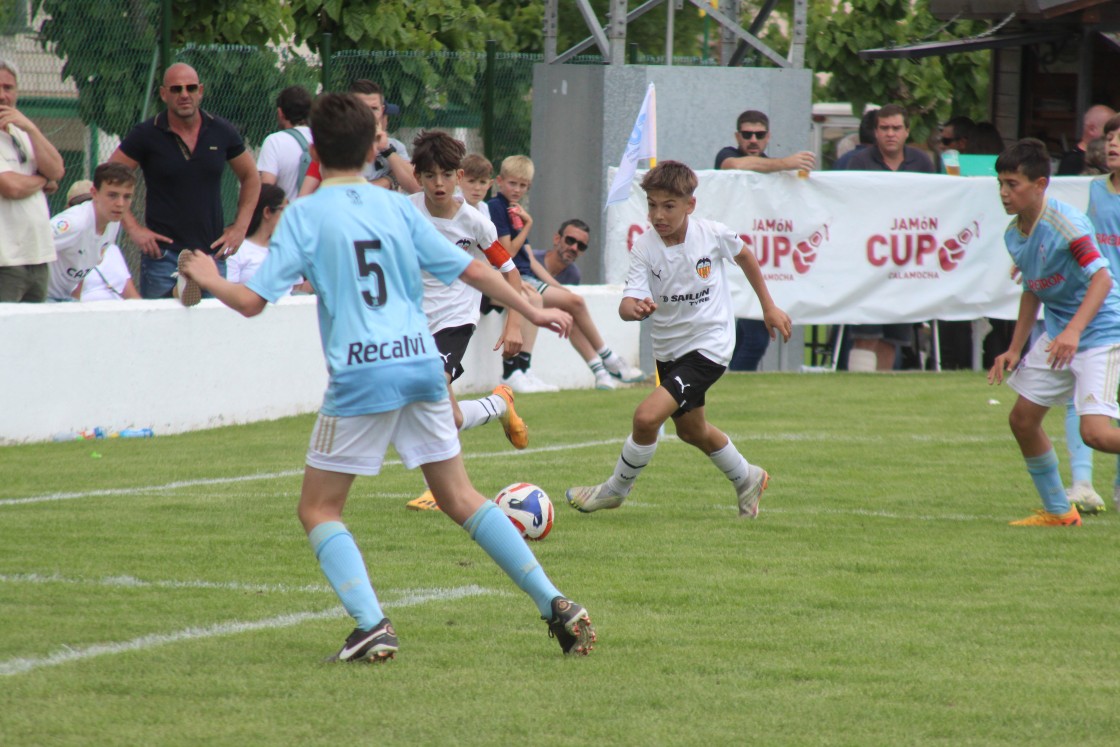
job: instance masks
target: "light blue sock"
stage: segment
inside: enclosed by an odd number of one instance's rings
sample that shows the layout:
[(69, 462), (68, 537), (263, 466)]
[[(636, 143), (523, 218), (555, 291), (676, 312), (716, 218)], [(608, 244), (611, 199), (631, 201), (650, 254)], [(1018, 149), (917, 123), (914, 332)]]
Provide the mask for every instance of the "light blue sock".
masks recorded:
[(551, 582), (523, 538), (505, 514), (491, 501), (486, 501), (462, 526), (468, 533), (515, 583), (532, 598), (543, 618), (551, 617), (551, 600), (561, 594)]
[(324, 574), (349, 614), (356, 620), (356, 626), (363, 630), (371, 630), (385, 616), (368, 577), (367, 570), (360, 552), (352, 536), (342, 522), (332, 521), (316, 525), (309, 534), (308, 538)]
[(1065, 514), (1071, 509), (1063, 487), (1058, 469), (1058, 459), (1053, 447), (1047, 452), (1038, 456), (1025, 458), (1027, 469), (1041, 498), (1045, 510), (1053, 514)]
[(1093, 450), (1084, 443), (1080, 434), (1080, 419), (1072, 402), (1067, 403), (1065, 423), (1067, 446), (1070, 458), (1072, 482), (1084, 482), (1091, 483), (1093, 474)]

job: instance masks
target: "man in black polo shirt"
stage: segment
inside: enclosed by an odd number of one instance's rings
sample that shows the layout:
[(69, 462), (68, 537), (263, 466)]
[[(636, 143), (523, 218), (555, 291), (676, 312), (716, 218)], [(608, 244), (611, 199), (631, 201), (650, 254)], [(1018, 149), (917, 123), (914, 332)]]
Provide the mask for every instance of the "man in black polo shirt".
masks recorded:
[[(109, 159), (143, 171), (146, 188), (145, 225), (141, 225), (130, 212), (122, 222), (129, 236), (141, 251), (141, 295), (145, 298), (172, 297), (179, 254), (184, 249), (203, 249), (221, 260), (237, 251), (243, 241), (259, 195), (260, 181), (256, 166), (241, 137), (231, 123), (200, 109), (203, 90), (196, 71), (185, 63), (176, 63), (167, 69), (159, 94), (168, 109), (134, 127)], [(221, 202), (221, 179), (227, 162), (240, 182), (237, 216), (232, 225), (225, 228)], [(218, 262), (224, 276), (225, 261)]]
[[(906, 145), (909, 135), (909, 118), (904, 108), (896, 104), (889, 104), (878, 110), (875, 132), (875, 143), (856, 153), (848, 162), (847, 170), (935, 173), (932, 161), (926, 154), (916, 148)], [(914, 342), (913, 324), (852, 325), (849, 329), (853, 342), (848, 364), (849, 370), (868, 370), (888, 371), (894, 369), (901, 348), (912, 346)]]

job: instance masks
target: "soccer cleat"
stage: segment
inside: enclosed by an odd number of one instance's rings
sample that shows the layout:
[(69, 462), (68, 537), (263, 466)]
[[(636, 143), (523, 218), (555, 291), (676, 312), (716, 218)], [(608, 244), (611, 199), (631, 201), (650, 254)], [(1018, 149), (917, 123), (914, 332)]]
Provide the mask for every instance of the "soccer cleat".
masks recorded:
[(1010, 526), (1082, 526), (1081, 518), (1076, 507), (1071, 506), (1070, 510), (1063, 514), (1054, 514), (1041, 509), (1036, 509), (1034, 515), (1020, 520), (1009, 522)]
[(326, 661), (332, 662), (364, 662), (379, 663), (393, 658), (399, 649), (399, 642), (389, 618), (385, 617), (371, 630), (365, 631), (357, 628), (349, 635), (342, 648)]
[(584, 513), (588, 513), (603, 509), (613, 509), (621, 506), (627, 496), (612, 494), (605, 483), (593, 486), (569, 488), (566, 492), (566, 497), (569, 505)]
[(556, 597), (551, 601), (552, 618), (547, 620), (550, 637), (555, 637), (565, 655), (587, 655), (594, 647), (597, 637), (586, 610), (576, 603), (563, 597)]
[(769, 476), (765, 470), (755, 465), (749, 465), (747, 478), (737, 490), (738, 495), (739, 517), (753, 519), (757, 517), (759, 510), (759, 500), (768, 483)]
[(627, 383), (636, 383), (644, 381), (647, 375), (640, 369), (632, 367), (625, 361), (619, 357), (613, 357), (608, 361), (604, 361), (610, 375), (615, 378)]
[(499, 418), (507, 438), (516, 449), (525, 449), (529, 444), (528, 430), (524, 421), (516, 412), (514, 408), (514, 394), (511, 388), (505, 384), (501, 384), (493, 389), (493, 394), (500, 396), (506, 403), (506, 410)]
[(610, 373), (609, 373), (604, 370), (595, 374), (595, 388), (598, 390), (613, 390), (617, 388), (615, 382)]
[(196, 305), (200, 302), (202, 293), (200, 287), (195, 281), (188, 278), (182, 271), (185, 255), (188, 250), (184, 250), (179, 253), (177, 265), (178, 270), (176, 274), (177, 282), (176, 289), (178, 297), (183, 306), (192, 307)]
[(441, 511), (440, 507), (438, 506), (430, 489), (424, 492), (421, 496), (408, 502), (406, 505), (406, 509), (417, 511)]
[(1104, 501), (1088, 482), (1074, 482), (1072, 487), (1066, 491), (1068, 499), (1071, 505), (1077, 508), (1080, 514), (1097, 514), (1105, 511)]

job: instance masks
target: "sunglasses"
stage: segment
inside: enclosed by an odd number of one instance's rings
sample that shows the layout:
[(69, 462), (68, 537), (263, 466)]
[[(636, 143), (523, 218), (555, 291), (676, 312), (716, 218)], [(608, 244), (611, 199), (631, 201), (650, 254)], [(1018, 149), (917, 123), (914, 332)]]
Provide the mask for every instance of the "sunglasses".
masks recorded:
[(765, 131), (739, 131), (740, 137), (745, 140), (750, 140), (754, 139), (761, 140), (767, 137), (769, 131), (763, 130)]
[(11, 139), (18, 162), (20, 165), (27, 163), (28, 159), (27, 153), (24, 150), (22, 144), (18, 138), (13, 135)]
[(175, 95), (180, 95), (185, 89), (189, 94), (197, 93), (200, 88), (200, 84), (188, 84), (186, 85), (174, 85), (166, 86), (169, 92)]
[(947, 146), (956, 141), (960, 138), (941, 137), (940, 142), (943, 146)]
[(578, 251), (583, 252), (587, 250), (588, 244), (579, 240), (572, 236), (567, 235), (562, 238), (566, 245), (576, 247)]

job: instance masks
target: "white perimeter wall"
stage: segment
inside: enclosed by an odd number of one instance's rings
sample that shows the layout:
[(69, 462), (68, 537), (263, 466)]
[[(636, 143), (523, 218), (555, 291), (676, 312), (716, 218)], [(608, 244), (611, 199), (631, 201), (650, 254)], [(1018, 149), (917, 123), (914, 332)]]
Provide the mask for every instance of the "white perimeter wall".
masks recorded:
[[(315, 298), (309, 297), (286, 298), (254, 319), (246, 319), (209, 298), (190, 310), (171, 300), (56, 304), (0, 304), (0, 444), (47, 440), (54, 434), (102, 427), (114, 430), (149, 427), (160, 435), (317, 411), (327, 380), (319, 339)], [(639, 324), (622, 322), (617, 312), (622, 290), (616, 286), (587, 286), (571, 288), (585, 297), (606, 343), (633, 365), (639, 365)], [(595, 383), (590, 371), (568, 342), (542, 329), (533, 356), (533, 369), (540, 378), (565, 389), (590, 388)], [(466, 373), (455, 385), (457, 393), (488, 392), (501, 378), (501, 358), (490, 350), (500, 334), (500, 316), (484, 315), (464, 361)]]

